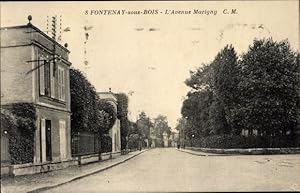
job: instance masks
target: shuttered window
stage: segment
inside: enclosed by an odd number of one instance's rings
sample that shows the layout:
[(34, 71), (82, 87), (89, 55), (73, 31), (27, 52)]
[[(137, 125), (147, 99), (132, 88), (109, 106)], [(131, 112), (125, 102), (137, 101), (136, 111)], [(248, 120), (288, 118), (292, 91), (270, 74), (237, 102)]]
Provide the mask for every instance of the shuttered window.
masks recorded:
[(50, 79), (51, 93), (51, 98), (55, 98), (55, 85), (54, 80), (55, 82), (55, 78), (54, 75), (55, 77), (54, 68), (54, 63), (50, 63)]
[(65, 72), (64, 68), (60, 67), (58, 67), (58, 99), (64, 101), (65, 101)]
[[(39, 85), (40, 95), (42, 95), (54, 97), (54, 94), (53, 96), (54, 91), (53, 72), (53, 63), (52, 65), (49, 61), (48, 63), (42, 55), (39, 59), (38, 66), (39, 66), (38, 70), (39, 74)], [(52, 92), (53, 90), (53, 93)]]
[(39, 82), (40, 86), (39, 84), (40, 88), (39, 88), (40, 90), (40, 94), (43, 95), (45, 94), (45, 88), (44, 81), (45, 83), (44, 74), (44, 63), (40, 58), (38, 63), (39, 67)]
[(45, 84), (44, 82), (45, 88), (45, 95), (50, 97), (51, 95), (51, 77), (50, 72), (51, 72), (50, 68), (50, 64), (49, 62), (45, 62), (44, 65), (44, 76)]

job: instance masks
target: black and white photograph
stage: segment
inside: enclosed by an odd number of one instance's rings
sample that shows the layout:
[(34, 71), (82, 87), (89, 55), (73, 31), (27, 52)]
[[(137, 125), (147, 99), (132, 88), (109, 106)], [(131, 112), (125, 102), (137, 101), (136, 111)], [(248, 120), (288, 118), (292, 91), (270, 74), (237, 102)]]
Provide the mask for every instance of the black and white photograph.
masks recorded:
[(24, 193), (169, 192), (221, 192), (300, 191), (300, 0), (200, 0), (196, 1), (0, 1), (1, 75), (1, 193)]

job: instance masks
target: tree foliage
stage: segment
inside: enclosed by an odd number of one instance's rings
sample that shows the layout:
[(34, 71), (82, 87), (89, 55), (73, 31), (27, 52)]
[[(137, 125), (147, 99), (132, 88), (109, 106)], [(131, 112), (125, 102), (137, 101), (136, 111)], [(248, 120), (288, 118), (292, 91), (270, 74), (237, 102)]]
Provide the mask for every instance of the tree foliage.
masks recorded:
[(154, 131), (154, 134), (157, 138), (162, 139), (163, 139), (163, 133), (166, 132), (168, 136), (171, 134), (171, 129), (169, 125), (168, 124), (167, 117), (163, 115), (159, 115), (155, 118), (154, 119), (153, 127)]
[(119, 121), (120, 119), (121, 135), (121, 145), (122, 149), (125, 149), (127, 143), (126, 138), (128, 135), (129, 126), (128, 113), (128, 97), (126, 94), (122, 93), (120, 93), (116, 94), (116, 95), (118, 103), (117, 108), (117, 114)]
[[(234, 116), (234, 112), (238, 101), (237, 100), (239, 93), (237, 87), (240, 80), (239, 70), (238, 63), (237, 55), (232, 45), (228, 46), (228, 45), (218, 53), (211, 65), (214, 71), (213, 80), (215, 90), (214, 101), (212, 107), (212, 118), (216, 118), (218, 120), (212, 120), (212, 127), (216, 127), (219, 132), (216, 133), (225, 133), (236, 132), (237, 128), (235, 124)], [(214, 126), (213, 123), (217, 124)]]
[(101, 100), (101, 98), (98, 102), (98, 104), (97, 113), (98, 113), (97, 118), (100, 120), (98, 121), (100, 125), (98, 127), (100, 133), (107, 134), (109, 130), (110, 129), (111, 129), (115, 123), (117, 116), (117, 114), (114, 109), (113, 105), (106, 101), (107, 100)]
[(102, 139), (103, 135), (108, 133), (109, 129), (114, 125), (117, 115), (115, 111), (113, 106), (108, 102), (104, 100), (100, 100), (93, 85), (89, 82), (82, 72), (76, 69), (70, 69), (70, 83), (71, 105), (71, 109), (72, 113), (71, 118), (71, 128), (72, 132), (84, 131), (93, 133), (98, 135)]
[[(199, 138), (211, 136), (230, 135), (240, 135), (242, 130), (248, 130), (251, 136), (254, 130), (265, 139), (271, 138), (278, 139), (278, 136), (282, 136), (282, 139), (289, 135), (287, 138), (294, 140), (295, 132), (297, 125), (297, 116), (299, 116), (299, 99), (300, 71), (299, 56), (291, 50), (289, 43), (285, 41), (276, 42), (271, 39), (264, 39), (262, 40), (254, 40), (248, 51), (242, 55), (239, 60), (237, 54), (232, 46), (227, 46), (219, 52), (211, 63), (198, 68), (195, 72), (191, 72), (191, 76), (185, 82), (192, 90), (187, 94), (187, 98), (183, 103), (181, 112), (186, 121), (184, 133), (188, 139), (193, 135)], [(267, 145), (272, 146), (272, 140), (269, 140)], [(230, 137), (225, 137), (221, 139), (230, 139)], [(210, 139), (219, 139), (217, 136)]]
[(150, 119), (151, 118), (147, 116), (145, 112), (141, 112), (139, 115), (139, 117), (136, 123), (140, 134), (141, 134), (142, 138), (147, 139), (151, 138), (150, 137), (150, 128), (152, 127), (152, 123)]
[(250, 46), (249, 51), (242, 56), (242, 60), (240, 61), (241, 71), (241, 79), (238, 88), (240, 93), (239, 97), (239, 107), (237, 110), (237, 114), (243, 118), (239, 120), (242, 127), (251, 130), (255, 129), (267, 136), (272, 136), (281, 134), (285, 135), (288, 130), (293, 134), (297, 124), (297, 100), (299, 100), (299, 93), (297, 93), (297, 89), (299, 89), (299, 64), (297, 61), (296, 54), (292, 51), (288, 42), (286, 41), (276, 42), (271, 39), (264, 40), (255, 40), (252, 46)]
[(205, 90), (200, 90), (202, 91), (188, 93), (188, 97), (183, 103), (183, 104), (181, 112), (183, 116), (187, 121), (187, 125), (186, 132), (185, 132), (188, 138), (192, 136), (192, 135), (201, 136), (205, 136), (209, 135), (210, 131), (209, 128), (209, 108), (212, 102), (211, 99), (213, 94), (211, 91)]
[(31, 103), (16, 103), (11, 105), (5, 109), (1, 109), (1, 130), (7, 130), (9, 137), (9, 152), (12, 164), (32, 163), (34, 154), (34, 135), (36, 128), (36, 107)]
[(204, 64), (203, 63), (201, 67), (200, 67), (195, 71), (190, 71), (190, 75), (191, 77), (186, 80), (185, 83), (185, 84), (193, 89), (198, 91), (202, 90), (206, 90), (211, 91), (214, 89), (213, 76), (213, 70), (211, 65)]

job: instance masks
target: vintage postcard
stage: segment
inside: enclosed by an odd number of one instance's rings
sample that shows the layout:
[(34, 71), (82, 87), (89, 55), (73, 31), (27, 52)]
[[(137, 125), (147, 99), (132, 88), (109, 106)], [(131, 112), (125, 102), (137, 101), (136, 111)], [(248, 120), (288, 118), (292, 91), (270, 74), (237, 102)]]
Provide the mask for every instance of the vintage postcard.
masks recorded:
[(299, 13), (300, 5), (298, 0), (262, 0), (250, 1), (204, 0), (200, 1), (89, 1), (68, 2), (48, 1), (0, 2), (1, 38), (1, 192), (9, 193), (34, 192), (182, 192), (300, 191), (300, 18)]

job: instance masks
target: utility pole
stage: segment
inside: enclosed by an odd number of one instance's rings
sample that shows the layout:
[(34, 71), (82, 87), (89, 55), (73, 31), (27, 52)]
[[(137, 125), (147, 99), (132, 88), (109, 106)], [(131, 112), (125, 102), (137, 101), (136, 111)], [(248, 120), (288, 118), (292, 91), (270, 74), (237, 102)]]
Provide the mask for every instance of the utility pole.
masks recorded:
[(56, 20), (57, 22), (57, 18), (58, 17), (54, 16), (52, 18), (52, 31), (53, 47), (52, 57), (53, 59), (53, 77), (55, 76), (56, 68), (57, 68), (56, 63), (56, 57), (55, 59), (56, 55), (56, 31), (57, 25)]

